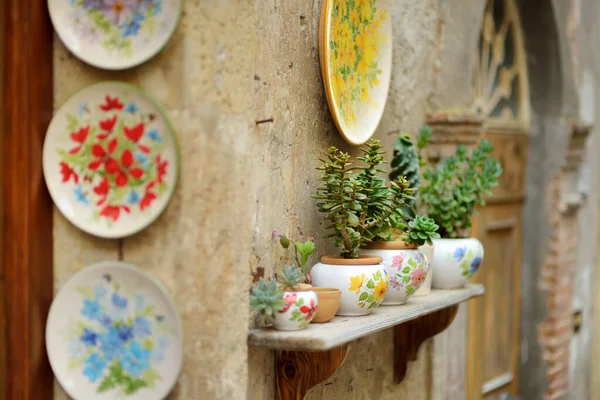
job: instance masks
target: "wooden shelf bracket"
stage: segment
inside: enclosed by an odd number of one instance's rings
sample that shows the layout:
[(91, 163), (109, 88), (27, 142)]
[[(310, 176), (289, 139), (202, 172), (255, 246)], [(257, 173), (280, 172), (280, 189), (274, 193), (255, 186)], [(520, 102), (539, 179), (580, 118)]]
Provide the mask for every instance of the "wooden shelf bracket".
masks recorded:
[(349, 344), (344, 345), (325, 351), (318, 352), (300, 351), (288, 351), (282, 350), (277, 352), (276, 359), (276, 368), (277, 400), (302, 400), (309, 391), (316, 385), (324, 381), (328, 378), (341, 367), (345, 360), (349, 350)]
[(399, 325), (395, 326), (394, 351), (394, 380), (396, 384), (400, 384), (406, 375), (409, 361), (416, 361), (419, 348), (423, 342), (447, 329), (453, 321), (458, 311), (458, 305), (453, 305), (430, 314), (424, 315), (418, 318)]

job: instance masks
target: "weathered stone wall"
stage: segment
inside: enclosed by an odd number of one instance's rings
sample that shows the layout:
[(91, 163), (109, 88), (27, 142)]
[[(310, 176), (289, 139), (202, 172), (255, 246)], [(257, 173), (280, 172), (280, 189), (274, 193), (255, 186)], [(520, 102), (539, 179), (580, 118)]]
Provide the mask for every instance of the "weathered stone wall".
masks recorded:
[[(331, 144), (356, 154), (358, 150), (345, 144), (333, 124), (321, 82), (317, 43), (319, 0), (186, 0), (184, 15), (174, 38), (161, 54), (144, 65), (125, 72), (106, 72), (87, 66), (69, 54), (59, 40), (55, 40), (55, 102), (57, 107), (84, 86), (103, 80), (121, 80), (140, 85), (163, 103), (175, 124), (181, 145), (182, 166), (179, 187), (166, 212), (147, 230), (121, 241), (99, 240), (81, 232), (55, 211), (55, 285), (57, 289), (76, 271), (96, 261), (123, 258), (158, 276), (172, 291), (183, 312), (185, 329), (185, 368), (171, 399), (248, 399), (265, 400), (274, 398), (273, 353), (246, 347), (249, 316), (247, 296), (249, 274), (261, 266), (270, 277), (282, 256), (270, 238), (275, 228), (293, 236), (316, 236), (318, 256), (333, 250), (321, 237), (324, 233), (310, 195), (316, 188), (318, 154)], [(390, 148), (394, 138), (386, 133), (399, 129), (415, 132), (432, 109), (469, 106), (472, 98), (472, 69), (485, 2), (480, 0), (393, 0), (394, 47), (392, 85), (382, 122), (375, 136)], [(417, 363), (410, 365), (407, 379), (397, 387), (392, 381), (392, 330), (385, 331), (355, 342), (344, 366), (308, 396), (312, 400), (361, 399), (464, 399), (467, 310), (464, 305), (450, 329), (422, 346)], [(581, 63), (572, 63), (565, 31), (570, 8), (557, 0), (549, 18), (558, 20), (560, 59), (552, 79), (558, 79), (559, 110), (549, 122), (546, 114), (534, 115), (535, 135), (544, 135), (544, 129), (557, 132), (552, 124), (568, 113), (578, 116), (578, 91), (561, 83), (572, 80), (571, 65), (587, 66), (594, 78), (599, 62), (583, 56)], [(552, 166), (552, 146), (540, 137), (531, 141), (535, 171), (529, 176), (535, 201), (544, 201), (536, 180), (543, 166)], [(532, 230), (524, 236), (533, 241), (533, 253), (525, 260), (524, 269), (540, 268), (544, 243)], [(534, 360), (533, 371), (537, 372), (541, 363), (524, 348), (524, 366)], [(589, 355), (580, 349), (577, 362), (589, 366)], [(535, 276), (524, 275), (524, 288), (535, 287)], [(537, 74), (543, 66), (530, 59), (530, 72)], [(591, 272), (592, 260), (585, 259), (582, 277)], [(596, 19), (589, 15), (583, 19), (591, 31)], [(254, 121), (272, 117), (274, 122), (256, 126)], [(589, 39), (599, 36), (585, 29), (579, 33)], [(592, 5), (593, 0), (581, 0), (584, 10)], [(524, 337), (528, 340), (535, 334), (535, 324)], [(56, 398), (67, 398), (57, 385)], [(591, 322), (584, 325), (589, 339)], [(584, 209), (581, 214), (592, 215), (593, 209)], [(590, 164), (591, 176), (595, 176), (595, 164)], [(599, 90), (592, 79), (592, 92)], [(537, 38), (543, 46), (543, 32)]]

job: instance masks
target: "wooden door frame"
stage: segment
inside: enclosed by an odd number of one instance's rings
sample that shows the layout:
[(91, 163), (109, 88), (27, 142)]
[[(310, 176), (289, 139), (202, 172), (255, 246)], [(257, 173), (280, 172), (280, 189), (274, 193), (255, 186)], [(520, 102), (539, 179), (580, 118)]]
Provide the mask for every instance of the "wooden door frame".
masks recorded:
[(0, 319), (0, 363), (0, 399), (13, 400), (51, 399), (53, 391), (53, 375), (47, 358), (45, 344), (45, 326), (47, 314), (53, 297), (53, 277), (52, 202), (45, 186), (42, 170), (42, 150), (45, 133), (53, 113), (53, 31), (47, 8), (47, 0), (3, 0), (0, 15), (0, 63), (1, 61), (0, 104), (2, 112), (0, 116), (0, 188), (1, 225), (0, 236), (0, 291)]

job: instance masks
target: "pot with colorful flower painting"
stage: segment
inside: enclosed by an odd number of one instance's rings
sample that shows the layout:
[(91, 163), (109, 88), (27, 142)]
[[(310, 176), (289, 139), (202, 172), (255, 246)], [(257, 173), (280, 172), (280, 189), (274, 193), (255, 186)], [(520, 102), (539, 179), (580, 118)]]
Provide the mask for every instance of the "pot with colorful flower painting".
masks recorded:
[(298, 285), (306, 278), (299, 268), (294, 266), (286, 266), (279, 279), (282, 283), (283, 289), (273, 280), (266, 281), (262, 278), (252, 286), (250, 297), (250, 303), (252, 308), (260, 314), (265, 316), (272, 322), (275, 329), (282, 330), (300, 330), (306, 328), (315, 316), (318, 308), (318, 299), (317, 295), (314, 291), (306, 289), (299, 289)]
[(434, 240), (435, 251), (432, 265), (434, 272), (431, 285), (435, 289), (461, 289), (479, 268), (483, 260), (484, 253), (482, 244), (476, 238), (467, 238), (472, 224), (471, 219), (476, 207), (485, 205), (484, 196), (490, 195), (491, 188), (497, 185), (498, 179), (502, 172), (501, 164), (490, 155), (494, 146), (485, 138), (470, 154), (464, 145), (458, 146), (455, 155), (439, 161), (435, 168), (430, 168), (422, 174), (426, 184), (420, 187), (420, 198), (429, 215), (440, 227), (441, 239)]
[(450, 239), (434, 239), (435, 250), (433, 263), (435, 266), (435, 273), (432, 279), (432, 286), (436, 289), (454, 289), (464, 287), (468, 281), (477, 271), (481, 265), (484, 255), (484, 251), (483, 246), (480, 241), (474, 238)]
[(305, 328), (315, 317), (319, 303), (317, 294), (312, 290), (300, 286), (305, 281), (306, 277), (300, 267), (290, 266), (285, 267), (281, 274), (278, 277), (284, 291), (283, 298), (285, 302), (283, 309), (277, 312), (273, 319), (273, 324), (277, 330), (297, 330)]
[(428, 264), (426, 259), (415, 245), (408, 245), (402, 241), (379, 241), (371, 243), (362, 249), (361, 253), (367, 255), (376, 255), (381, 257), (389, 278), (389, 288), (382, 305), (397, 305), (404, 304), (412, 296), (425, 280), (428, 272)]

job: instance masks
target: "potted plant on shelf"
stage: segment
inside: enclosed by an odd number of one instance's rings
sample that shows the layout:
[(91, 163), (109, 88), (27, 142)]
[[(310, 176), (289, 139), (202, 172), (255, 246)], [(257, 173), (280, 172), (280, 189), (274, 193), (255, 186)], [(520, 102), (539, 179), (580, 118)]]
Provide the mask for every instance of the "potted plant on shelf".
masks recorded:
[(359, 249), (380, 236), (385, 221), (397, 221), (399, 209), (406, 206), (406, 201), (411, 193), (404, 180), (392, 181), (389, 188), (377, 173), (385, 172), (377, 168), (384, 162), (379, 141), (371, 140), (363, 150), (364, 156), (356, 158), (363, 162), (363, 166), (353, 167), (348, 153), (341, 152), (335, 147), (330, 147), (320, 168), (322, 185), (313, 197), (318, 200), (317, 209), (324, 214), (324, 219), (330, 223), (329, 227), (332, 231), (328, 237), (333, 238), (333, 246), (341, 248), (341, 255), (321, 257), (321, 262), (316, 264), (311, 271), (313, 282), (316, 286), (336, 287), (342, 291), (342, 299), (338, 315), (365, 315), (381, 304), (388, 289), (389, 278), (380, 256), (359, 254)]
[[(390, 278), (390, 285), (382, 305), (396, 305), (405, 303), (420, 287), (428, 274), (428, 262), (418, 247), (426, 243), (432, 244), (432, 238), (440, 237), (436, 234), (437, 226), (434, 221), (425, 216), (415, 214), (413, 207), (415, 188), (419, 178), (419, 165), (418, 156), (414, 153), (401, 160), (396, 157), (395, 162), (404, 166), (403, 170), (407, 174), (397, 174), (391, 178), (395, 186), (398, 200), (391, 213), (386, 218), (380, 218), (374, 230), (375, 237), (369, 242), (361, 246), (361, 254), (380, 256)], [(385, 163), (382, 152), (378, 150), (380, 157), (375, 157), (374, 153), (368, 157), (370, 161), (368, 170), (364, 174), (373, 174), (382, 170), (377, 170), (380, 165)], [(385, 189), (383, 178), (372, 178), (377, 179), (378, 185), (377, 190)]]
[[(431, 129), (427, 124), (421, 127), (415, 146), (410, 134), (404, 133), (399, 135), (394, 145), (394, 149), (389, 178), (393, 180), (403, 176), (408, 180), (410, 187), (416, 189), (415, 198), (418, 198), (418, 189), (421, 183), (421, 168), (427, 164), (422, 155), (422, 151), (429, 142), (432, 135)], [(432, 277), (434, 273), (432, 266), (432, 262), (434, 254), (434, 248), (433, 244), (429, 242), (424, 242), (418, 249), (425, 255), (428, 271), (425, 280), (414, 294), (416, 296), (424, 296), (429, 294), (431, 290)], [(415, 206), (417, 202), (411, 199), (408, 204)]]
[(287, 251), (294, 262), (301, 271), (305, 278), (304, 281), (296, 286), (301, 289), (311, 289), (317, 294), (319, 307), (312, 321), (314, 323), (323, 323), (331, 321), (339, 309), (341, 298), (341, 290), (334, 288), (330, 288), (322, 287), (316, 288), (311, 285), (311, 277), (307, 269), (307, 261), (314, 251), (315, 247), (314, 240), (309, 238), (303, 242), (294, 240), (276, 230), (272, 235), (279, 240), (280, 245)]
[(390, 286), (382, 305), (393, 305), (404, 304), (420, 287), (424, 282), (429, 272), (429, 262), (418, 248), (426, 243), (432, 244), (432, 239), (440, 238), (436, 232), (438, 228), (434, 221), (426, 216), (418, 215), (414, 216), (404, 211), (391, 230), (391, 234), (382, 240), (376, 240), (365, 245), (362, 251), (363, 254), (377, 255), (381, 257), (390, 278)]
[(464, 145), (459, 145), (454, 155), (440, 161), (436, 166), (425, 169), (422, 176), (424, 183), (419, 190), (419, 203), (440, 228), (441, 239), (434, 239), (435, 251), (432, 264), (434, 270), (432, 286), (439, 289), (453, 289), (463, 287), (479, 268), (483, 260), (484, 253), (482, 243), (474, 238), (469, 238), (469, 232), (475, 207), (485, 205), (484, 195), (489, 195), (492, 187), (496, 186), (502, 171), (500, 163), (491, 156), (493, 145), (485, 139), (480, 141), (479, 145), (470, 153)]
[(304, 281), (305, 277), (301, 270), (297, 267), (293, 266), (286, 266), (283, 271), (284, 272), (278, 276), (283, 288), (280, 288), (275, 280), (265, 280), (262, 278), (252, 286), (250, 297), (250, 303), (252, 308), (269, 319), (277, 330), (300, 330), (306, 328), (314, 317), (318, 308), (318, 301), (317, 294), (312, 290), (298, 288), (298, 284)]

